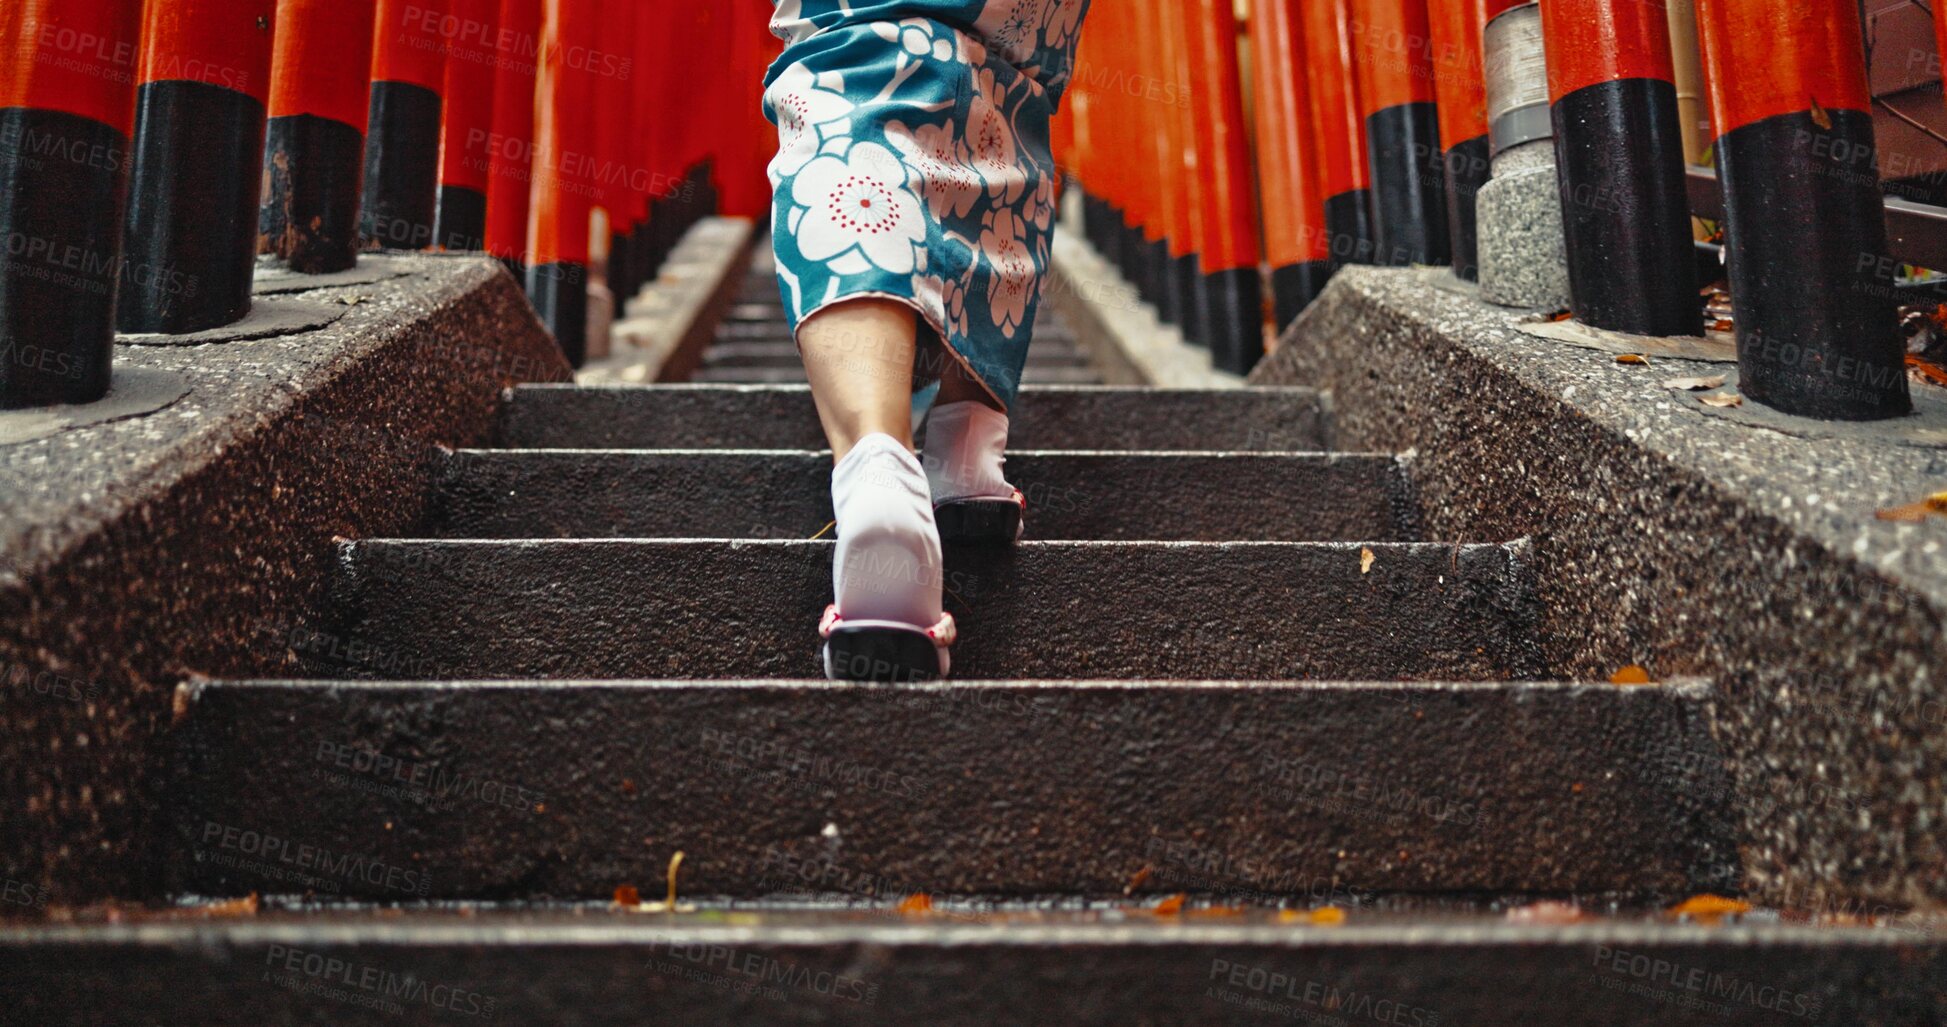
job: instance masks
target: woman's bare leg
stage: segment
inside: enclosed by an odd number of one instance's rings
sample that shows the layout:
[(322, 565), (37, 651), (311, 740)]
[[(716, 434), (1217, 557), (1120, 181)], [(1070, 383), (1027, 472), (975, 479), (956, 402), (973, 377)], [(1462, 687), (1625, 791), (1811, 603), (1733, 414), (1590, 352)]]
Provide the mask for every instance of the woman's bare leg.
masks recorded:
[(831, 306), (802, 322), (798, 335), (802, 356), (819, 415), (836, 462), (844, 459), (863, 437), (883, 433), (912, 448), (911, 399), (917, 328), (916, 312), (902, 303), (862, 298)]
[(975, 402), (1004, 414), (1005, 410), (986, 388), (958, 361), (949, 359), (942, 375), (940, 391), (936, 400), (936, 406), (960, 402)]

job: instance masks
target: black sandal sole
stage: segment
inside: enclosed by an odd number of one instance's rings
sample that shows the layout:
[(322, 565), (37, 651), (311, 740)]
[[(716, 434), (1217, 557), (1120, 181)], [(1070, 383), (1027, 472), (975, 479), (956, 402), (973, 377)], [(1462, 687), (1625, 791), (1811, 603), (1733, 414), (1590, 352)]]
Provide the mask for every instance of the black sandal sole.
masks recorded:
[(948, 501), (935, 508), (936, 523), (943, 544), (1003, 545), (1015, 543), (1021, 535), (1022, 509), (1019, 503), (1010, 499), (969, 499)]
[(832, 631), (826, 642), (827, 675), (835, 680), (854, 682), (905, 682), (937, 680), (940, 676), (940, 654), (932, 640), (919, 632), (879, 627), (839, 628)]

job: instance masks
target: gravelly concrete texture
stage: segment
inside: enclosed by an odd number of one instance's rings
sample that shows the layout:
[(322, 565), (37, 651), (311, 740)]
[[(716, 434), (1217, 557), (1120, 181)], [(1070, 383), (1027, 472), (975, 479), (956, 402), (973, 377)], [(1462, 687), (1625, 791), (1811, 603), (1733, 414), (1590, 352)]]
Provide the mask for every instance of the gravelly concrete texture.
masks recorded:
[[(1005, 460), (1008, 480), (1027, 497), (1029, 533), (1038, 540), (1247, 541), (1414, 541), (1418, 535), (1407, 462), (1391, 456), (1330, 454), (1015, 452)], [(453, 454), (444, 475), (436, 536), (444, 538), (813, 538), (832, 522), (830, 452), (759, 450), (596, 451), (578, 450), (464, 450)], [(1290, 496), (1306, 497), (1302, 504), (1277, 501)]]
[(1273, 915), (1152, 917), (1141, 912), (967, 911), (943, 906), (936, 916), (902, 916), (887, 909), (795, 912), (707, 909), (681, 917), (599, 910), (534, 914), (398, 912), (265, 917), (255, 922), (57, 926), (0, 932), (0, 985), (25, 1023), (95, 1027), (101, 1023), (561, 1024), (620, 1027), (651, 1023), (929, 1025), (1313, 1023), (1439, 1027), (1523, 1024), (1634, 1027), (1645, 1024), (1729, 1027), (1804, 1023), (1899, 1027), (1938, 1022), (1947, 964), (1938, 935), (1795, 925), (1719, 926), (1616, 920), (1550, 926), (1512, 923), (1497, 915), (1373, 919), (1356, 912), (1337, 928), (1275, 922)]
[[(1014, 547), (949, 547), (943, 578), (947, 608), (961, 623), (952, 669), (961, 678), (1167, 679), (1356, 679), (1481, 680), (1532, 678), (1531, 589), (1525, 546), (1322, 543), (1027, 542)], [(820, 672), (815, 624), (830, 599), (832, 543), (823, 541), (597, 540), (446, 541), (366, 539), (344, 546), (340, 622), (294, 628), (319, 631), (316, 666), (321, 676), (412, 678), (812, 677)]]
[(1533, 538), (1544, 670), (1550, 677), (1600, 677), (1633, 662), (1660, 678), (1694, 675), (1714, 678), (1713, 731), (1732, 762), (1743, 834), (1746, 885), (1772, 902), (1809, 906), (1842, 900), (1938, 903), (1947, 893), (1947, 518), (1898, 524), (1874, 516), (1947, 486), (1947, 450), (1862, 438), (1814, 438), (1709, 416), (1695, 394), (1664, 388), (1667, 379), (1721, 373), (1721, 365), (1657, 358), (1647, 366), (1618, 364), (1611, 355), (1534, 338), (1512, 327), (1518, 315), (1428, 285), (1433, 271), (1349, 269), (1292, 329), (1286, 344), (1254, 377), (1261, 384), (1311, 384), (1333, 390), (1339, 443), (1349, 448), (1415, 450), (1415, 477), (1433, 539)]
[(414, 900), (419, 880), (357, 876), (261, 858), (250, 833), (423, 875), (429, 897), (603, 899), (620, 883), (657, 881), (673, 851), (687, 852), (682, 878), (691, 893), (740, 896), (859, 894), (861, 881), (930, 894), (1100, 897), (1187, 892), (1247, 903), (1362, 900), (1365, 892), (1692, 894), (1730, 884), (1737, 860), (1720, 807), (1726, 783), (1702, 724), (1702, 683), (1632, 688), (1540, 682), (1490, 683), (979, 681), (897, 686), (771, 680), (447, 683), (218, 682), (186, 687), (172, 761), (181, 776), (167, 794), (175, 828), (171, 892), (203, 895), (296, 894), (307, 888), (328, 899)]
[[(187, 393), (157, 410), (48, 433), (0, 449), (0, 750), (0, 875), (60, 899), (142, 895), (153, 884), (144, 831), (151, 826), (145, 776), (153, 741), (169, 722), (174, 683), (186, 675), (279, 674), (295, 666), (289, 641), (265, 629), (317, 611), (335, 555), (334, 537), (403, 531), (423, 515), (443, 447), (476, 444), (489, 433), (499, 391), (519, 381), (566, 381), (568, 369), (511, 278), (488, 259), (396, 255), (364, 257), (377, 279), (298, 294), (293, 300), (347, 308), (325, 330), (221, 345), (118, 347), (118, 369), (166, 372), (187, 383)], [(40, 416), (32, 411), (0, 414), (0, 439), (7, 419)], [(288, 276), (272, 276), (271, 289), (289, 289)]]

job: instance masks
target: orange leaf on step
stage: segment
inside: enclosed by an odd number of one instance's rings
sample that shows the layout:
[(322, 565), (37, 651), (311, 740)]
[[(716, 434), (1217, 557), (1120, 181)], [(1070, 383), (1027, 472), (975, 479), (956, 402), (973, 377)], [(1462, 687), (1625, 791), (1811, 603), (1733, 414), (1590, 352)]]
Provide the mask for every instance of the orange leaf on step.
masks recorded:
[(1669, 910), (1670, 914), (1691, 916), (1696, 918), (1714, 920), (1720, 917), (1748, 913), (1752, 908), (1749, 903), (1712, 894), (1707, 893), (1693, 896)]
[(1915, 523), (1924, 521), (1931, 517), (1947, 517), (1947, 490), (1934, 494), (1919, 502), (1899, 507), (1876, 511), (1876, 516), (1878, 520)]
[(1178, 893), (1161, 900), (1151, 911), (1158, 916), (1170, 916), (1180, 914), (1185, 901), (1185, 894)]
[(1631, 664), (1623, 667), (1611, 675), (1610, 682), (1617, 685), (1643, 685), (1651, 683), (1652, 679), (1645, 668), (1636, 664)]
[(929, 895), (923, 892), (916, 892), (900, 902), (896, 908), (899, 913), (909, 915), (922, 915), (931, 913), (933, 909), (933, 903)]
[(1149, 880), (1153, 872), (1151, 866), (1145, 865), (1136, 872), (1125, 885), (1124, 894), (1126, 896), (1131, 894)]
[(632, 885), (621, 885), (615, 889), (613, 900), (615, 905), (632, 907), (641, 905), (641, 901), (638, 889)]
[(1624, 354), (1618, 354), (1615, 358), (1615, 362), (1619, 364), (1640, 365), (1647, 365), (1651, 362), (1645, 354), (1626, 353)]

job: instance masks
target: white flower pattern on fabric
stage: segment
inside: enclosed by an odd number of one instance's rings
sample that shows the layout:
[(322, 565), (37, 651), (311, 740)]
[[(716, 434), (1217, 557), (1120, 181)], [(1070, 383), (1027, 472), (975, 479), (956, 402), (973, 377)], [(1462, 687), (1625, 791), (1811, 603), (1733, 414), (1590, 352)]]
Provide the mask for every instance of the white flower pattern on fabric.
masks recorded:
[(780, 149), (769, 170), (774, 188), (784, 177), (796, 174), (818, 153), (822, 141), (815, 130), (817, 126), (848, 118), (856, 107), (844, 94), (842, 73), (834, 71), (822, 76), (832, 88), (821, 86), (817, 75), (802, 66), (794, 66), (785, 70), (766, 92), (765, 101), (775, 114), (780, 134)]
[(1000, 207), (989, 213), (979, 242), (982, 255), (992, 270), (989, 304), (992, 321), (1006, 337), (1013, 338), (1025, 322), (1029, 301), (1037, 293), (1040, 270), (1025, 240), (1025, 226), (1011, 208)]
[(873, 268), (909, 276), (916, 268), (915, 247), (925, 242), (927, 232), (920, 201), (906, 184), (907, 168), (890, 151), (875, 143), (856, 143), (844, 158), (826, 155), (815, 158), (798, 173), (792, 185), (792, 202), (806, 210), (796, 228), (799, 252), (805, 260), (827, 263), (837, 274), (857, 274)]
[(951, 125), (921, 125), (912, 129), (897, 121), (886, 127), (887, 140), (922, 183), (922, 191), (935, 217), (943, 220), (950, 214), (957, 217), (967, 216), (986, 184), (966, 161), (964, 148)]
[(995, 198), (1010, 204), (1018, 200), (1026, 184), (1026, 176), (1019, 163), (1014, 129), (1003, 112), (1006, 90), (996, 83), (991, 73), (981, 72), (976, 75), (977, 91), (972, 99), (966, 130), (974, 168)]
[(831, 303), (867, 296), (909, 302), (958, 359), (974, 371), (1004, 406), (1013, 403), (1026, 358), (1054, 229), (1058, 177), (1047, 126), (1073, 66), (1074, 46), (1091, 0), (776, 0), (772, 29), (788, 46), (767, 75), (766, 112), (779, 127), (780, 151), (771, 168), (774, 187), (773, 242), (792, 326)]

